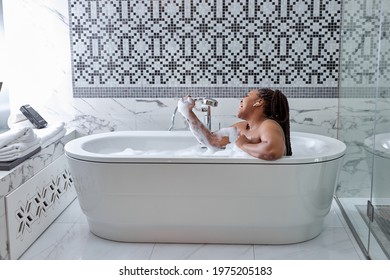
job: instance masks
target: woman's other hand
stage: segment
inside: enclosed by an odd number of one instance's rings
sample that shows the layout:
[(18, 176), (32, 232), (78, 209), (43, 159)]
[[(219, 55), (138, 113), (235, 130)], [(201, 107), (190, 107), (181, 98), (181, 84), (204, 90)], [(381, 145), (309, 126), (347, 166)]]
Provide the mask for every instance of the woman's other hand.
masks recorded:
[(252, 143), (251, 142), (245, 135), (241, 134), (239, 135), (238, 136), (235, 142), (235, 143), (237, 147), (242, 148), (243, 145), (248, 143)]

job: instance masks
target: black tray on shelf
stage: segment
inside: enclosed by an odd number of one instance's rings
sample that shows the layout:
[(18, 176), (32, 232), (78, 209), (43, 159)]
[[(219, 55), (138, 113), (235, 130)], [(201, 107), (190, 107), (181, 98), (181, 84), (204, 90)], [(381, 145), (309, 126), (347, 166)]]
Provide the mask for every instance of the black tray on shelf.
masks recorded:
[(38, 148), (28, 154), (23, 157), (16, 159), (12, 161), (5, 161), (1, 162), (0, 160), (0, 170), (3, 171), (8, 171), (12, 169), (23, 162), (27, 159), (33, 155), (37, 153), (41, 150), (41, 147), (38, 147)]

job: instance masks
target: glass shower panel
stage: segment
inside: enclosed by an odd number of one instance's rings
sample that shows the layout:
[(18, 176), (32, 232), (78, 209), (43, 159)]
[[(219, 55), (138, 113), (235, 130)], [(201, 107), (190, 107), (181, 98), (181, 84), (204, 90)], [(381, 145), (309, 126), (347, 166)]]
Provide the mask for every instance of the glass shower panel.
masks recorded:
[(339, 123), (338, 138), (347, 144), (347, 151), (341, 171), (336, 192), (336, 197), (345, 217), (363, 250), (368, 255), (371, 246), (379, 246), (370, 241), (370, 226), (371, 222), (367, 215), (367, 203), (371, 198), (371, 194), (373, 162), (372, 145), (367, 139), (374, 134), (375, 129), (376, 109), (377, 79), (380, 21), (380, 14), (381, 0), (343, 0), (343, 17), (341, 37), (339, 86)]
[(375, 259), (381, 258), (383, 252), (389, 260), (390, 258), (390, 62), (390, 1), (386, 0), (381, 0), (381, 10), (380, 39), (377, 58), (378, 57), (377, 85), (375, 133), (372, 139), (373, 144), (372, 157), (372, 201), (374, 209), (373, 220), (371, 224), (371, 235), (370, 239), (373, 243), (377, 242), (379, 246), (369, 246), (369, 254)]

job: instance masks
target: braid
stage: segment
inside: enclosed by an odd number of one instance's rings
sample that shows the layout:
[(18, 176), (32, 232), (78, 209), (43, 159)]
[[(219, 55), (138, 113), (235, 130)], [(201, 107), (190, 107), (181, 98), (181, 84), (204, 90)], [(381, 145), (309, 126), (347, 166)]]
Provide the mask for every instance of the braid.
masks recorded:
[(289, 106), (288, 101), (285, 95), (279, 90), (274, 91), (270, 89), (266, 88), (262, 88), (258, 90), (258, 95), (266, 101), (266, 103), (264, 111), (267, 117), (276, 121), (280, 125), (284, 132), (285, 137), (286, 149), (286, 155), (291, 156), (292, 152), (290, 138), (290, 131), (289, 110)]

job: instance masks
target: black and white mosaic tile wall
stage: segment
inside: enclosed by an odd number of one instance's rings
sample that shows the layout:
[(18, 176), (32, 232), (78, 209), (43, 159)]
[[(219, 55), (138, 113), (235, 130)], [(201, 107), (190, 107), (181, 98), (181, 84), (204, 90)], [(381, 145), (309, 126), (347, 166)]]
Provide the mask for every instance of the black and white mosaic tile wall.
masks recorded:
[[(343, 22), (341, 35), (340, 81), (339, 82), (342, 89), (341, 97), (375, 97), (377, 85), (382, 91), (390, 85), (390, 15), (390, 1), (386, 0), (343, 0)], [(372, 95), (367, 94), (367, 89), (371, 89)]]
[(289, 0), (285, 1), (263, 0), (91, 0), (85, 1), (69, 0), (72, 52), (73, 86), (75, 97), (173, 97), (182, 96), (183, 92), (193, 94), (212, 95), (216, 97), (239, 97), (250, 88), (262, 86), (281, 88), (289, 97), (338, 97), (339, 55), (341, 16), (341, 0)]

